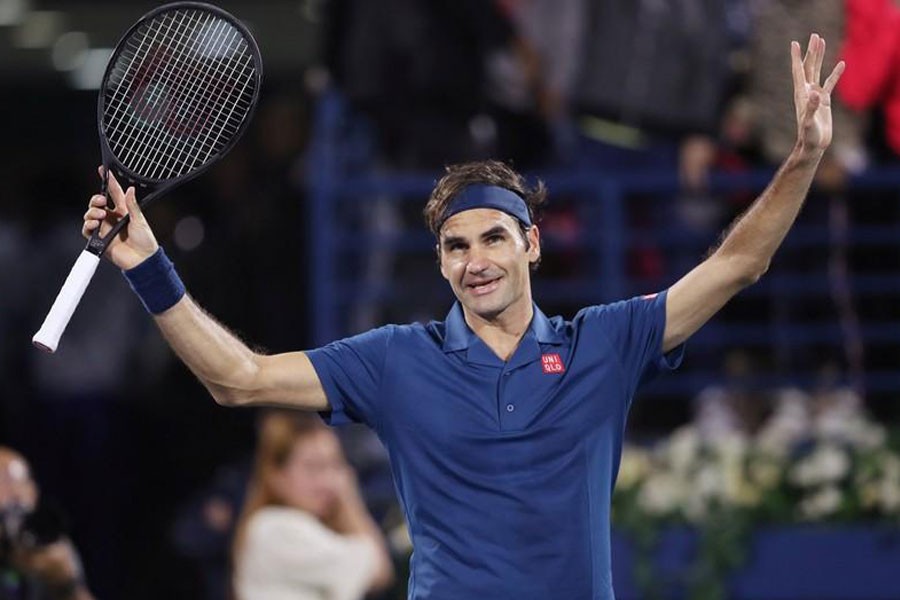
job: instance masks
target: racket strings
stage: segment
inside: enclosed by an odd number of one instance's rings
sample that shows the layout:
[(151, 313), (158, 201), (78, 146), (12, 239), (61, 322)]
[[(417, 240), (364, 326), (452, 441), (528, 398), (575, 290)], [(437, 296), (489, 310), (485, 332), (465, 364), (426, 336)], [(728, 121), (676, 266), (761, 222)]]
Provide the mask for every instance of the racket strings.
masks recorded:
[[(222, 102), (222, 92), (227, 89), (227, 85), (222, 85), (222, 78), (212, 82), (212, 91), (219, 93), (214, 96), (210, 94), (202, 95), (197, 93), (204, 82), (204, 77), (195, 77), (187, 90), (182, 89), (180, 83), (175, 86), (175, 95), (180, 99), (185, 99), (178, 110), (173, 123), (168, 124), (170, 128), (178, 128), (184, 133), (200, 132), (193, 147), (186, 147), (187, 136), (182, 136), (176, 151), (188, 151), (191, 156), (198, 157), (201, 164), (206, 161), (214, 147), (204, 144), (213, 128), (205, 127), (211, 116), (210, 112), (214, 106), (220, 106), (220, 114), (227, 105)], [(206, 43), (201, 50), (204, 54), (212, 49), (216, 53), (222, 52), (223, 44), (228, 44), (229, 48), (235, 39), (242, 40), (234, 29), (229, 36), (220, 35), (224, 21), (219, 20), (212, 35), (208, 36), (208, 41), (219, 40), (218, 46), (211, 48)], [(193, 70), (176, 63), (176, 71), (180, 70), (183, 74), (189, 73)], [(234, 67), (236, 63), (232, 63), (231, 72), (224, 72), (217, 70), (216, 74), (235, 76)], [(199, 157), (199, 152), (207, 148), (206, 156)], [(160, 174), (155, 169), (151, 176), (157, 178)], [(226, 119), (223, 131), (228, 129)]]
[[(170, 68), (163, 76), (170, 76), (173, 72), (179, 74), (170, 88), (174, 101), (162, 104), (166, 109), (164, 114), (150, 116), (151, 120), (159, 119), (165, 130), (174, 135), (174, 143), (171, 135), (149, 138), (149, 146), (146, 144), (137, 152), (145, 158), (136, 165), (136, 170), (147, 171), (150, 177), (159, 179), (161, 168), (167, 166), (149, 160), (151, 156), (158, 156), (164, 149), (169, 159), (169, 170), (180, 164), (190, 169), (190, 165), (184, 162), (192, 157), (202, 164), (206, 159), (199, 159), (199, 152), (190, 153), (203, 147), (195, 142), (194, 147), (186, 147), (187, 141), (194, 131), (203, 131), (202, 127), (205, 123), (198, 123), (199, 119), (209, 120), (210, 103), (220, 102), (220, 97), (214, 97), (210, 94), (203, 95), (198, 93), (204, 82), (204, 76), (195, 76), (190, 83), (185, 83), (185, 78), (195, 70), (194, 65), (188, 66), (184, 60), (175, 60), (170, 62)], [(222, 35), (223, 21), (219, 20), (204, 44), (198, 49), (190, 49), (196, 54), (221, 51), (223, 44), (232, 40)], [(217, 41), (218, 45), (214, 48), (209, 45)], [(170, 143), (168, 148), (162, 147), (165, 142)], [(194, 141), (202, 139), (199, 135)], [(173, 110), (179, 114), (172, 115)]]
[[(165, 104), (160, 102), (156, 110), (147, 110), (150, 99), (141, 91), (146, 89), (148, 73), (156, 73), (164, 56), (158, 35), (165, 30), (161, 27), (156, 27), (150, 34), (147, 30), (152, 28), (145, 25), (135, 37), (139, 37), (140, 42), (126, 69), (122, 73), (119, 84), (113, 92), (106, 111), (107, 115), (112, 108), (112, 116), (109, 121), (109, 133), (120, 133), (114, 141), (114, 152), (123, 151), (119, 156), (124, 163), (131, 163), (133, 155), (141, 148), (140, 142), (144, 140), (142, 126), (148, 123), (153, 123), (159, 110)], [(181, 24), (185, 17), (185, 13), (176, 13)], [(170, 20), (174, 19), (173, 14), (167, 14)], [(140, 115), (142, 119), (135, 118), (133, 113)], [(124, 61), (120, 56), (117, 66)]]
[[(110, 106), (114, 107), (113, 116), (109, 122), (108, 133), (117, 135), (110, 135), (110, 142), (113, 150), (124, 164), (135, 167), (133, 159), (140, 152), (142, 144), (147, 138), (142, 130), (145, 123), (153, 123), (159, 110), (164, 105), (161, 101), (156, 110), (147, 110), (151, 99), (141, 94), (140, 90), (145, 88), (148, 73), (155, 72), (162, 60), (163, 53), (157, 50), (150, 55), (151, 51), (156, 47), (158, 35), (161, 30), (157, 28), (151, 39), (149, 34), (145, 33), (137, 50), (129, 64), (129, 69), (135, 64), (134, 60), (141, 51), (145, 50), (130, 77), (127, 71), (123, 74), (119, 86), (113, 94), (113, 99), (120, 102), (110, 102)], [(134, 117), (133, 113), (142, 116), (142, 120)], [(150, 44), (146, 43), (149, 38)]]
[[(173, 65), (176, 72), (180, 72), (182, 76), (177, 80), (173, 80), (172, 87), (175, 94), (185, 94), (183, 79), (185, 74), (192, 72), (190, 68), (185, 69), (179, 61), (169, 61), (170, 68), (162, 75), (170, 77)], [(223, 38), (219, 35), (223, 23), (219, 21), (217, 29), (210, 29), (212, 35), (207, 36), (206, 44), (201, 46), (200, 50), (206, 52), (210, 47), (208, 42), (215, 41), (219, 37), (220, 46), (227, 41), (227, 38)], [(157, 103), (157, 109), (152, 113), (143, 115), (149, 120), (153, 120), (159, 117), (158, 113), (160, 108), (171, 107), (169, 103)], [(180, 110), (184, 111), (192, 108), (186, 105), (182, 105)], [(194, 78), (194, 86), (203, 79), (201, 78)], [(171, 114), (165, 117), (171, 120)], [(139, 104), (137, 109), (142, 110), (142, 108)], [(184, 133), (182, 132), (174, 131), (174, 133)], [(187, 90), (188, 94), (192, 90)], [(153, 66), (151, 62), (151, 70)], [(175, 129), (170, 127), (170, 130)]]
[(257, 81), (257, 70), (248, 44), (242, 33), (227, 21), (213, 14), (195, 10), (165, 13), (138, 29), (117, 58), (106, 87), (103, 123), (111, 148), (122, 164), (140, 176), (152, 179), (166, 179), (182, 175), (202, 165), (216, 156), (239, 130), (251, 107)]
[[(211, 48), (210, 43), (218, 40), (218, 45), (214, 48), (216, 52), (220, 52), (223, 45), (230, 42), (234, 37), (232, 34), (231, 39), (227, 38), (220, 35), (222, 30), (223, 22), (221, 21), (218, 22), (216, 28), (209, 27), (209, 18), (205, 24), (207, 31), (211, 34), (206, 36), (207, 40), (201, 40), (200, 45), (200, 51), (208, 54), (207, 51)], [(183, 76), (179, 79), (183, 80), (184, 74), (191, 73), (192, 69), (184, 67), (183, 61), (179, 61), (169, 61), (167, 64), (171, 67), (162, 73), (165, 76), (170, 76), (173, 71), (173, 66), (176, 73), (180, 72)], [(145, 115), (145, 118), (152, 120), (159, 117), (159, 107), (165, 107), (170, 106), (166, 103), (157, 103), (158, 107), (153, 113)], [(148, 147), (152, 149), (159, 149), (159, 142), (166, 141), (161, 138), (155, 140), (151, 139), (150, 143), (156, 142), (156, 144)], [(177, 93), (179, 93), (178, 87), (183, 87), (183, 84), (176, 80), (172, 87), (174, 87)], [(143, 152), (141, 153), (148, 156), (146, 141), (144, 147), (140, 148)], [(197, 82), (202, 81), (202, 78), (194, 78), (195, 86)], [(192, 109), (190, 106), (182, 106), (182, 110)], [(184, 138), (179, 143), (182, 147), (184, 144)], [(192, 48), (190, 50), (197, 54), (196, 49)], [(196, 23), (188, 23), (187, 25), (193, 26)], [(230, 72), (233, 74), (235, 70), (233, 67)], [(208, 97), (206, 105), (211, 101)], [(169, 115), (166, 119), (171, 119), (171, 115)], [(154, 163), (158, 166), (163, 166), (158, 163)], [(153, 69), (153, 63), (151, 62), (151, 69)], [(139, 104), (137, 108), (141, 109), (142, 108)], [(169, 127), (170, 133), (173, 128)], [(184, 93), (183, 88), (180, 93)], [(220, 67), (219, 72), (222, 72)], [(246, 66), (246, 63), (242, 66)], [(176, 131), (175, 133), (180, 133)]]
[[(129, 79), (127, 70), (119, 86), (113, 96), (114, 100), (118, 91), (122, 92), (114, 114), (120, 117), (120, 122), (110, 121), (110, 128), (123, 124), (127, 125), (123, 129), (119, 147), (124, 151), (120, 158), (125, 163), (131, 163), (133, 157), (146, 148), (140, 144), (148, 139), (142, 136), (141, 127), (144, 123), (154, 123), (158, 118), (159, 111), (166, 106), (165, 98), (155, 98), (150, 94), (145, 94), (143, 90), (147, 90), (152, 81), (148, 81), (148, 74), (157, 74), (161, 64), (163, 71), (157, 75), (163, 77), (170, 76), (170, 71), (164, 68), (174, 62), (162, 63), (165, 56), (158, 35), (164, 30), (159, 26), (153, 31), (152, 40), (149, 33), (144, 32), (136, 54), (143, 50), (145, 51)], [(142, 119), (129, 118), (131, 111), (142, 117)], [(181, 22), (185, 18), (185, 13), (176, 13)], [(154, 99), (157, 101), (156, 108), (152, 108)], [(135, 63), (131, 59), (129, 68)], [(174, 19), (173, 15), (168, 15), (170, 20)], [(144, 43), (149, 39), (150, 43)]]

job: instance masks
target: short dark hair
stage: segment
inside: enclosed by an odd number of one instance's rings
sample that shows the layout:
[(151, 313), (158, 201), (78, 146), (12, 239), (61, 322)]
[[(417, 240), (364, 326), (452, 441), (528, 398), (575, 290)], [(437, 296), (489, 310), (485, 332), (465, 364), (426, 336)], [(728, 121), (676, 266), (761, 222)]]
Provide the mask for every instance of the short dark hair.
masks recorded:
[[(537, 223), (539, 207), (546, 201), (547, 189), (543, 182), (538, 180), (534, 187), (529, 187), (524, 177), (505, 163), (497, 160), (484, 160), (457, 164), (447, 166), (445, 174), (436, 184), (423, 211), (427, 226), (435, 236), (439, 238), (440, 228), (444, 221), (443, 217), (450, 202), (469, 185), (491, 185), (505, 188), (522, 197), (526, 204), (531, 222)], [(520, 227), (524, 232), (528, 229), (520, 222)]]

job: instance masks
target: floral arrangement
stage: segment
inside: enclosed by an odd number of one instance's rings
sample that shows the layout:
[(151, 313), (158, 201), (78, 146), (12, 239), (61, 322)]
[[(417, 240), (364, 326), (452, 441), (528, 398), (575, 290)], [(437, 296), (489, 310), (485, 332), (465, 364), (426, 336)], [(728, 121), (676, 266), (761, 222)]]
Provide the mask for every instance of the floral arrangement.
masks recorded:
[(900, 438), (866, 417), (853, 402), (837, 403), (813, 418), (810, 413), (808, 396), (796, 392), (784, 394), (779, 410), (767, 424), (751, 436), (732, 429), (710, 436), (698, 425), (686, 425), (649, 448), (626, 445), (613, 498), (613, 524), (632, 537), (637, 554), (635, 578), (645, 597), (655, 596), (652, 560), (654, 545), (662, 528), (682, 524), (698, 529), (698, 555), (692, 571), (686, 576), (689, 598), (725, 598), (724, 577), (743, 563), (748, 537), (756, 526), (776, 523), (886, 521), (900, 525)]

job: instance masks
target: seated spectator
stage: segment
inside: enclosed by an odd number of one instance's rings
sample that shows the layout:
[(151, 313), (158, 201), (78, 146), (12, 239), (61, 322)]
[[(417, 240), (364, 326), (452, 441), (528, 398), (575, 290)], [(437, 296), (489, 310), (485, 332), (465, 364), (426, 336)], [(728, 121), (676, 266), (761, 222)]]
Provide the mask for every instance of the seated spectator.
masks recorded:
[(234, 586), (238, 600), (319, 599), (348, 600), (361, 598), (368, 592), (384, 589), (393, 581), (393, 566), (381, 532), (370, 516), (360, 495), (354, 473), (345, 460), (338, 438), (316, 416), (276, 410), (265, 416), (261, 424), (257, 452), (246, 501), (235, 535), (234, 562)]
[(37, 486), (31, 475), (29, 466), (23, 456), (11, 448), (0, 446), (0, 600), (93, 600), (92, 595), (86, 585), (78, 554), (73, 544), (63, 533), (62, 520), (56, 512), (39, 503), (39, 494)]

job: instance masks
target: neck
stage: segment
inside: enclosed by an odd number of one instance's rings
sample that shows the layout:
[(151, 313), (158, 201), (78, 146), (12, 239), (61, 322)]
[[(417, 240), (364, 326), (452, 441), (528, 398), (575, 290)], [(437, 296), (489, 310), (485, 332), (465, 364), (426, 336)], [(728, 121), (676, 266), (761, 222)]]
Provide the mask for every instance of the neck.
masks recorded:
[(473, 313), (463, 308), (466, 323), (479, 338), (499, 357), (505, 361), (512, 356), (524, 334), (531, 322), (534, 312), (530, 295), (526, 295), (522, 300), (508, 307), (503, 312), (493, 316), (484, 316)]

